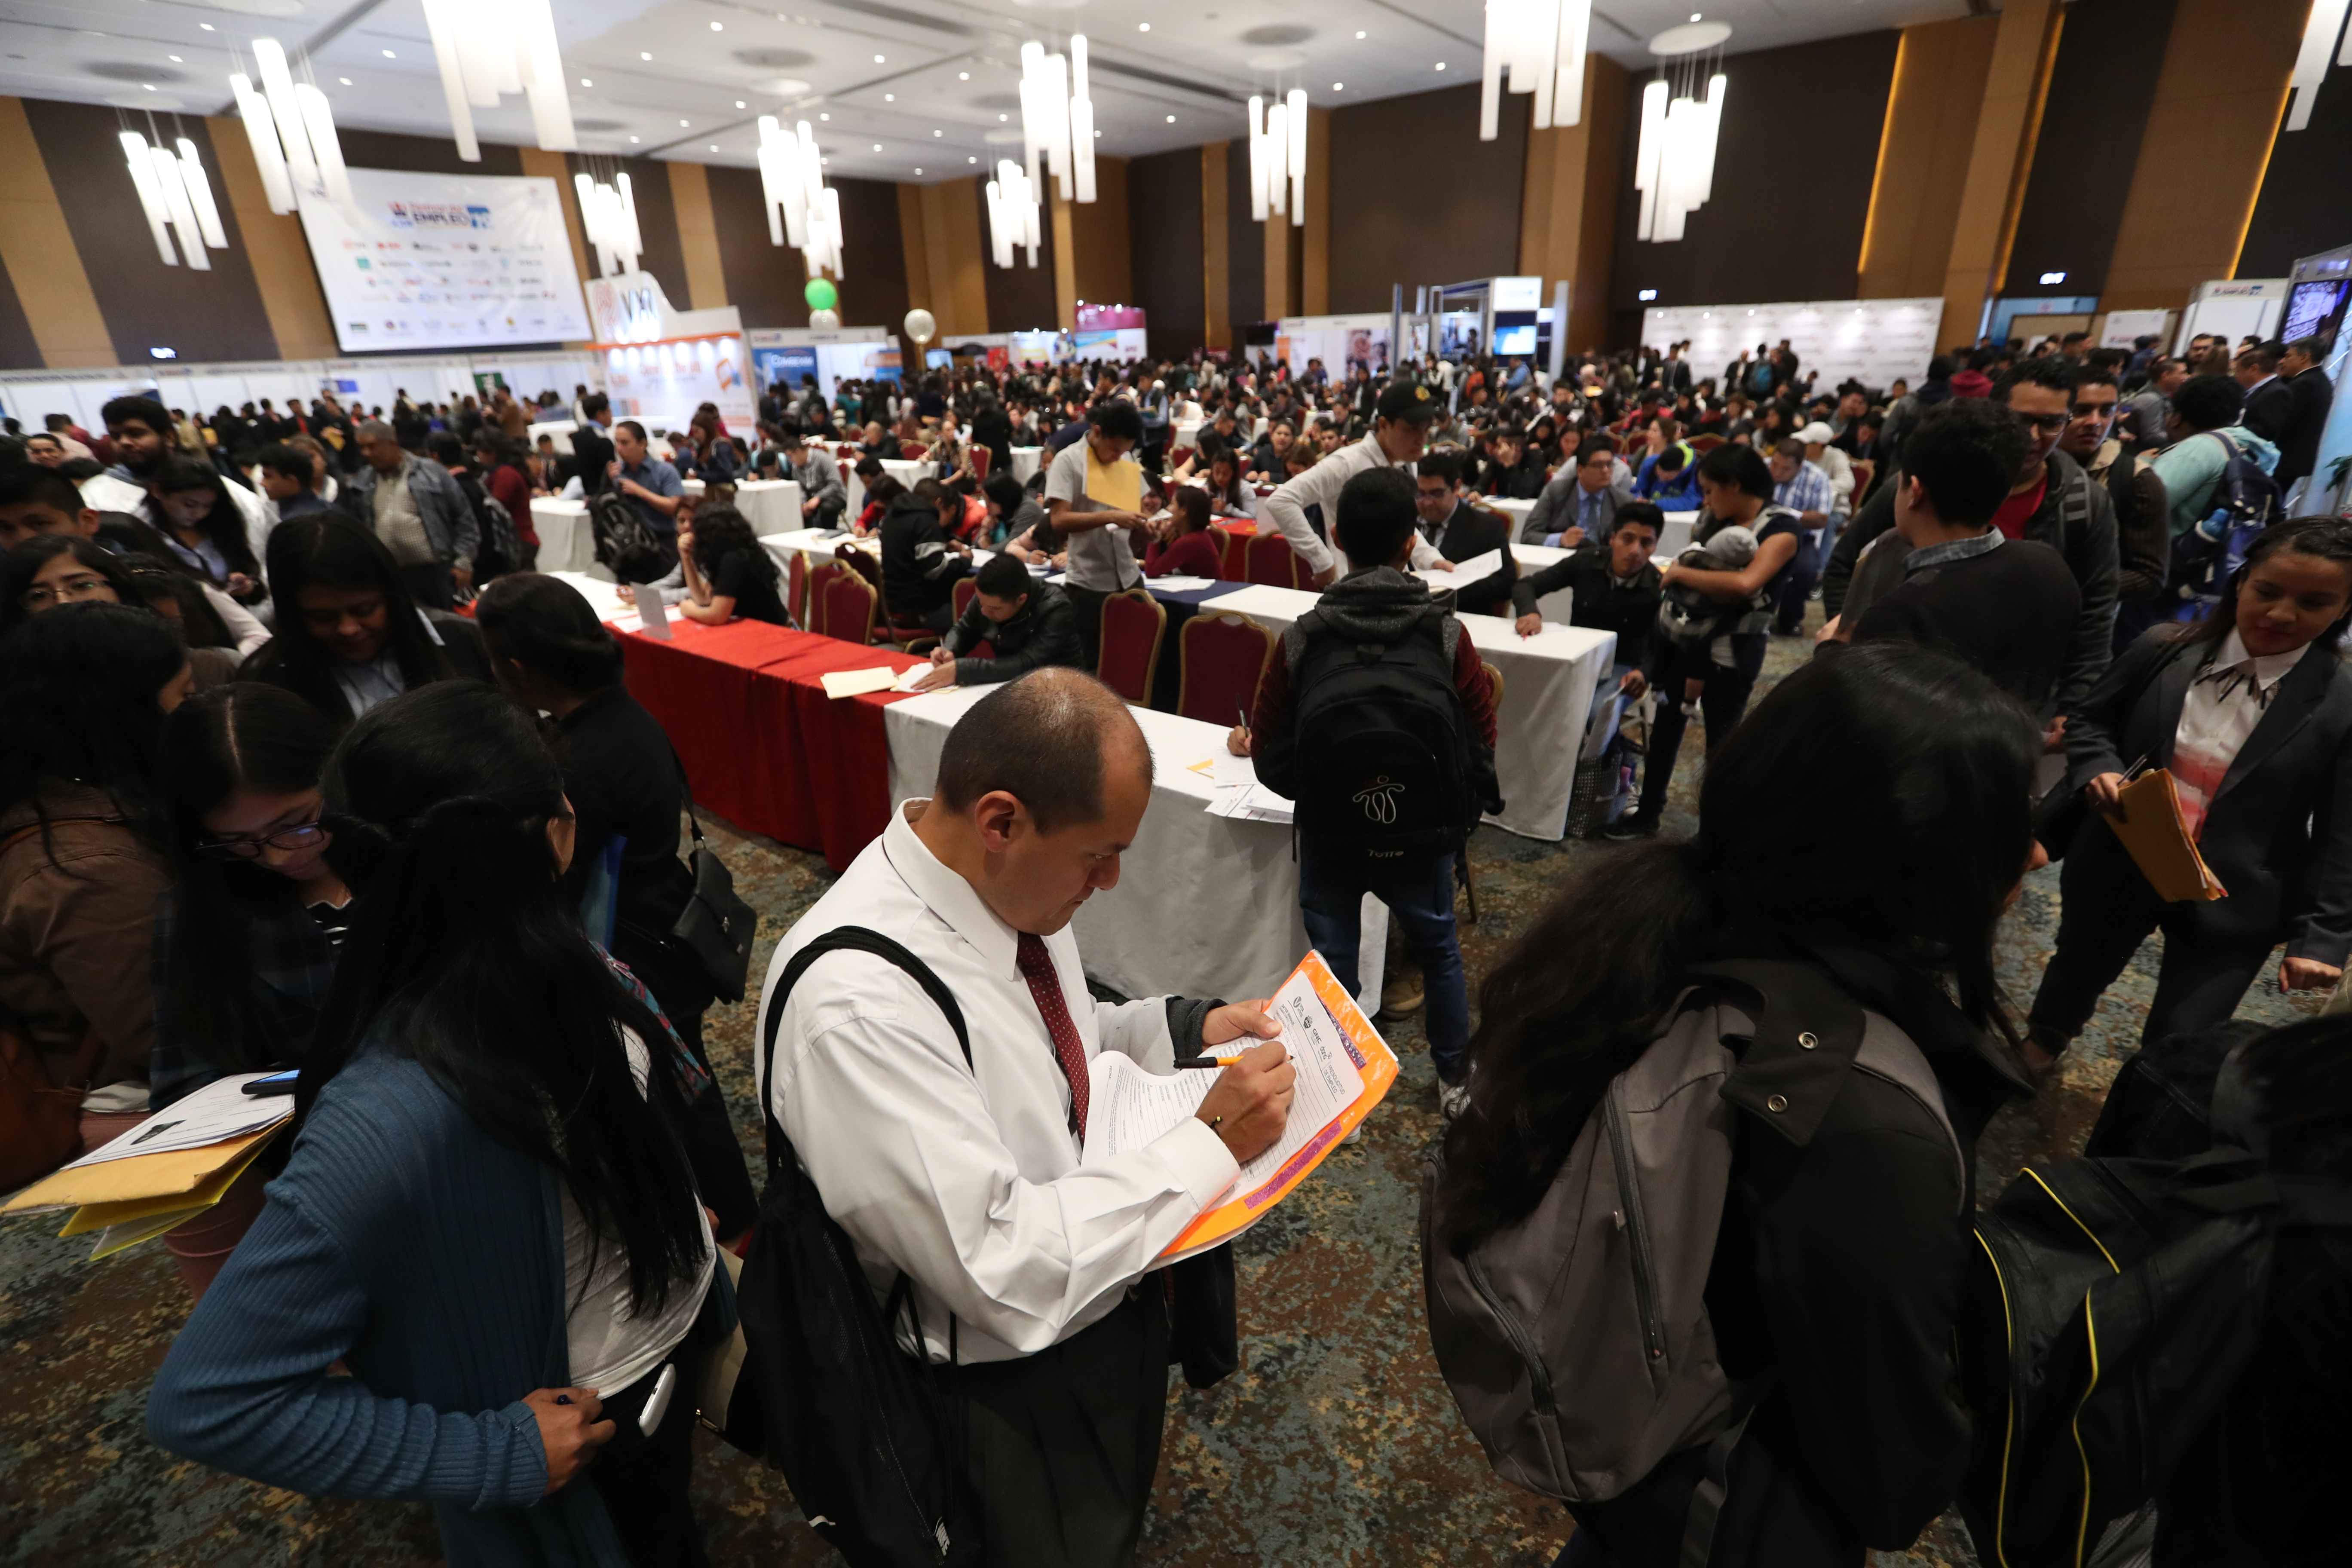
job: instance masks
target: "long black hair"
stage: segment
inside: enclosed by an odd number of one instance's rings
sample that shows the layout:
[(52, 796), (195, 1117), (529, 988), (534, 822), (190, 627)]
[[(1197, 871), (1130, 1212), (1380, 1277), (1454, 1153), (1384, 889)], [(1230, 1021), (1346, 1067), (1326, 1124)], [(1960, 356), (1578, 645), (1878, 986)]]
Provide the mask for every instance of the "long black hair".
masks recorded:
[(247, 675), (289, 688), (331, 716), (349, 710), (333, 671), (334, 656), (312, 641), (304, 624), (300, 595), (310, 586), (379, 593), (385, 602), (389, 649), (395, 655), (408, 689), (451, 678), (452, 666), (429, 634), (389, 548), (372, 531), (347, 518), (312, 513), (284, 521), (270, 534), (267, 548), (269, 579), (277, 609), (276, 636), (257, 654)]
[[(2032, 718), (1981, 674), (1948, 657), (1908, 644), (1869, 644), (1816, 660), (1783, 679), (1707, 758), (1697, 837), (1617, 850), (1565, 887), (1490, 975), (1481, 991), (1469, 1108), (1447, 1133), (1445, 1162), (1460, 1182), (1443, 1218), (1443, 1232), (1459, 1251), (1526, 1216), (1542, 1195), (1612, 1077), (1635, 1061), (1655, 1035), (1703, 942), (1728, 932), (1762, 927), (1784, 938), (1855, 949), (1903, 972), (1948, 974), (1967, 1023), (2013, 1038), (1998, 1005), (1992, 951), (1995, 927), (2028, 859), (2032, 833), (2028, 795), (2040, 743)], [(1812, 809), (1832, 779), (1843, 805), (1832, 815)]]
[(747, 520), (732, 506), (718, 505), (698, 508), (694, 515), (692, 552), (697, 568), (707, 579), (721, 561), (730, 554), (742, 554), (748, 562), (753, 575), (774, 586), (779, 581), (775, 562), (761, 543)]
[[(148, 479), (148, 487), (156, 496), (204, 490), (214, 497), (210, 511), (195, 525), (196, 531), (215, 546), (228, 572), (257, 578), (261, 574), (254, 556), (243, 513), (231, 498), (219, 473), (209, 465), (181, 458), (168, 458)], [(157, 530), (176, 545), (180, 542), (159, 499), (155, 505)]]
[(26, 619), (0, 640), (0, 813), (31, 801), (44, 825), (49, 816), (37, 797), (41, 784), (68, 782), (105, 791), (135, 827), (152, 829), (154, 803), (153, 770), (163, 715), (159, 695), (188, 662), (187, 649), (168, 623), (142, 607), (85, 602), (63, 605)]
[[(2255, 565), (2276, 555), (2292, 552), (2352, 568), (2352, 521), (2323, 515), (2288, 520), (2264, 530), (2248, 549), (2242, 565), (2229, 580), (2222, 596), (2207, 614), (2179, 635), (2179, 641), (2189, 644), (2222, 642), (2235, 627), (2242, 586)], [(2324, 649), (2336, 649), (2352, 621), (2352, 602), (2315, 640)]]
[(250, 933), (254, 913), (292, 907), (299, 896), (293, 882), (257, 863), (219, 859), (197, 849), (207, 832), (202, 819), (242, 788), (268, 795), (294, 795), (318, 787), (337, 729), (329, 717), (291, 691), (262, 682), (235, 682), (186, 700), (164, 721), (159, 759), (166, 852), (173, 872), (173, 921), (167, 959), (169, 1002), (185, 1037), (204, 1058), (229, 1071), (256, 1070), (272, 1065), (277, 1056), (249, 1036), (255, 978)]
[(494, 668), (514, 662), (578, 695), (605, 690), (622, 680), (624, 661), (620, 646), (583, 595), (562, 579), (535, 572), (504, 574), (488, 587), (477, 603), (476, 616)]
[(322, 783), (332, 865), (354, 891), (356, 910), (296, 1094), (299, 1113), (369, 1040), (419, 1062), (488, 1134), (559, 1168), (593, 1235), (626, 1249), (632, 1300), (639, 1315), (657, 1310), (699, 1257), (701, 1229), (688, 1163), (669, 1128), (682, 1112), (674, 1077), (656, 1060), (639, 1092), (622, 1036), (626, 1028), (656, 1052), (665, 1037), (656, 1016), (632, 996), (590, 943), (560, 890), (548, 826), (569, 814), (560, 769), (529, 713), (481, 682), (445, 681), (410, 691), (372, 710), (352, 726), (330, 758)]

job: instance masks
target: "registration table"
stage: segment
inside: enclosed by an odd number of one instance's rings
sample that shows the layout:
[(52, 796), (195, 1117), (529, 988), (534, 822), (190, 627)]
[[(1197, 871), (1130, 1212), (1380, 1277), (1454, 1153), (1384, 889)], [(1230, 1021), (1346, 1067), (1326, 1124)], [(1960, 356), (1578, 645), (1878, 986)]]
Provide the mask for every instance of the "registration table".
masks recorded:
[[(1239, 1000), (1270, 996), (1308, 948), (1297, 900), (1297, 870), (1288, 826), (1212, 816), (1205, 810), (1215, 786), (1192, 765), (1213, 758), (1225, 745), (1223, 728), (1146, 709), (1130, 709), (1153, 753), (1152, 797), (1133, 846), (1121, 856), (1119, 884), (1093, 893), (1074, 921), (1088, 975), (1129, 996), (1163, 994)], [(961, 715), (994, 688), (982, 685), (897, 700), (882, 714), (889, 752), (889, 795), (893, 801), (930, 795), (946, 735)], [(1388, 911), (1376, 900), (1364, 900), (1358, 994), (1377, 1002), (1387, 932)]]
[(538, 496), (530, 503), (531, 524), (540, 541), (537, 560), (538, 570), (547, 573), (577, 573), (609, 580), (611, 574), (594, 561), (593, 534), (585, 501)]
[[(734, 485), (734, 507), (749, 521), (755, 534), (774, 532), (802, 527), (801, 508), (803, 497), (797, 480), (740, 480)], [(686, 494), (698, 498), (705, 494), (706, 485), (701, 479), (687, 479), (682, 483)]]

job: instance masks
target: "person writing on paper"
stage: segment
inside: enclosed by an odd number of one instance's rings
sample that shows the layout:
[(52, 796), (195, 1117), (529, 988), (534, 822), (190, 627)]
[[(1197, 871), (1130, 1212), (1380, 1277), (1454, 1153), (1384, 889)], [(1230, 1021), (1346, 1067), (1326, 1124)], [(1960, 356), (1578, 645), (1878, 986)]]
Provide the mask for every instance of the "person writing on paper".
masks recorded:
[[(1097, 665), (1103, 603), (1111, 594), (1137, 585), (1142, 574), (1127, 531), (1149, 527), (1149, 514), (1142, 510), (1139, 469), (1127, 456), (1141, 437), (1141, 417), (1132, 404), (1113, 400), (1098, 403), (1087, 412), (1083, 438), (1072, 441), (1056, 454), (1046, 472), (1045, 497), (1047, 513), (1067, 555), (1067, 591), (1076, 609), (1086, 668)], [(1118, 507), (1097, 498), (1094, 489), (1112, 486), (1135, 498), (1131, 503)]]
[(695, 1386), (704, 1349), (732, 1333), (734, 1299), (673, 1125), (689, 1058), (655, 1013), (583, 935), (561, 882), (576, 841), (561, 772), (523, 709), (484, 685), (441, 682), (384, 703), (352, 726), (330, 760), (322, 787), (335, 863), (356, 893), (354, 920), (297, 1092), (294, 1144), (260, 1214), (171, 1348), (147, 1403), (147, 1434), (164, 1450), (293, 1492), (434, 1503), (445, 1553), (454, 1563), (511, 1564), (701, 1564), (688, 1490)]
[[(879, 1304), (905, 1273), (919, 1313), (925, 1359), (961, 1368), (939, 1383), (963, 1449), (990, 1568), (1109, 1568), (1130, 1561), (1149, 1505), (1166, 1403), (1169, 1324), (1161, 1280), (1150, 1277), (1159, 1256), (1283, 1131), (1296, 1077), (1281, 1045), (1256, 1046), (1221, 1071), (1192, 1118), (1145, 1147), (1080, 1165), (1090, 1058), (1115, 1050), (1156, 1074), (1206, 1047), (1238, 1046), (1277, 1032), (1262, 1001), (1230, 1005), (1168, 997), (1104, 1005), (1089, 994), (1071, 920), (1092, 895), (1114, 889), (1151, 795), (1151, 755), (1133, 718), (1115, 693), (1081, 671), (1046, 668), (999, 688), (967, 710), (945, 741), (933, 798), (900, 803), (884, 832), (777, 945), (759, 1016), (776, 1016), (771, 1074), (763, 1041), (761, 1090), (832, 1216), (849, 1234)], [(970, 1032), (971, 1068), (947, 1019), (909, 972), (863, 950), (821, 953), (779, 1005), (773, 993), (797, 952), (845, 926), (886, 933), (952, 992)]]
[[(308, 1055), (351, 914), (349, 889), (326, 858), (332, 837), (321, 825), (320, 774), (338, 727), (295, 694), (264, 683), (240, 682), (194, 698), (165, 719), (160, 755), (171, 881), (155, 906), (153, 931), (153, 1038), (150, 1058), (150, 1106), (157, 1111), (227, 1074), (299, 1067)], [(193, 1297), (200, 1299), (262, 1206), (262, 1185), (283, 1167), (284, 1144), (273, 1143), (207, 1214), (163, 1237)]]
[[(1326, 538), (1340, 492), (1354, 475), (1377, 468), (1399, 468), (1410, 477), (1427, 447), (1428, 432), (1442, 405), (1428, 386), (1398, 380), (1383, 390), (1375, 406), (1371, 432), (1297, 474), (1260, 502), (1261, 518), (1273, 522), (1312, 574), (1318, 588), (1336, 583), (1343, 574), (1343, 557)], [(1452, 563), (1424, 541), (1416, 539), (1408, 565), (1414, 570), (1452, 570)], [(1320, 522), (1308, 518), (1312, 508)]]
[[(1051, 667), (1081, 668), (1076, 613), (1061, 586), (1034, 577), (1021, 561), (1007, 552), (993, 557), (975, 574), (973, 599), (929, 657), (933, 667), (914, 684), (918, 691), (1013, 680), (1037, 668)], [(981, 658), (971, 651), (985, 643), (992, 656)]]
[[(2030, 1012), (2029, 1061), (2045, 1069), (2082, 1030), (2105, 991), (2153, 931), (2165, 934), (2163, 959), (2143, 1041), (2225, 1023), (2279, 942), (2287, 943), (2278, 977), (2282, 989), (2326, 989), (2339, 981), (2352, 941), (2352, 674), (2339, 652), (2352, 613), (2352, 521), (2307, 518), (2273, 526), (2257, 539), (2220, 603), (2199, 623), (2153, 627), (2100, 679), (2066, 726), (2067, 787), (2088, 807), (2076, 822), (2044, 824), (2045, 843), (2065, 855), (2058, 943)], [(2164, 902), (2108, 826), (2134, 758), (2173, 773), (2184, 827), (2227, 897)]]

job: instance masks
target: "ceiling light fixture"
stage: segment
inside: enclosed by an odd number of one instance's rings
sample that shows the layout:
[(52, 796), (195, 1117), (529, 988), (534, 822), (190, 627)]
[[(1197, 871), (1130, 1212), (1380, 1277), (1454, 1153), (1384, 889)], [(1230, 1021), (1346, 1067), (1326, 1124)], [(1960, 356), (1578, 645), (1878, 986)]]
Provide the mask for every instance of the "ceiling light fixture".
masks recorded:
[[(294, 83), (283, 47), (273, 38), (257, 38), (252, 43), (260, 89), (241, 70), (228, 78), (263, 184), (266, 199), (272, 213), (295, 214), (305, 200), (332, 200), (354, 224), (358, 216), (328, 100), (321, 90), (309, 83)], [(193, 146), (183, 141), (184, 154)]]
[(811, 126), (804, 120), (788, 132), (775, 115), (762, 115), (759, 121), (761, 140), (759, 157), (765, 211), (772, 246), (791, 245), (802, 251), (809, 278), (829, 269), (837, 279), (842, 276), (842, 233), (838, 193), (824, 185), (821, 171), (824, 164)]
[(1576, 125), (1580, 122), (1582, 89), (1591, 7), (1591, 0), (1495, 0), (1486, 10), (1479, 136), (1482, 141), (1496, 140), (1504, 72), (1509, 71), (1509, 91), (1534, 95), (1532, 126), (1538, 130)]
[(739, 110), (747, 109), (747, 104), (746, 100), (734, 100), (734, 107)]
[(990, 222), (993, 259), (1000, 268), (1011, 268), (1014, 266), (1013, 250), (1020, 246), (1028, 249), (1027, 266), (1034, 268), (1039, 265), (1042, 233), (1039, 189), (1021, 164), (1008, 159), (998, 162), (996, 177), (986, 182), (985, 195)]
[(212, 24), (199, 24), (201, 29), (209, 32), (216, 30)]
[(383, 49), (381, 52), (383, 58), (397, 58), (396, 53), (390, 49)]
[(959, 80), (966, 81), (970, 80), (970, 74), (968, 71), (959, 72)]
[(170, 55), (166, 57), (172, 63), (183, 63), (183, 58), (177, 55)]
[(1150, 22), (1139, 23), (1139, 31), (1144, 33), (1148, 33), (1151, 30)]
[(1255, 222), (1282, 217), (1287, 208), (1294, 227), (1305, 226), (1307, 115), (1307, 98), (1304, 89), (1293, 89), (1286, 100), (1268, 106), (1262, 96), (1253, 95), (1248, 101), (1252, 215)]
[(1344, 90), (1344, 83), (1335, 81), (1332, 85), (1332, 89), (1335, 93), (1339, 92)]
[(1433, 68), (1437, 71), (1442, 72), (1446, 69), (1446, 64), (1443, 61), (1436, 62)]
[(578, 148), (567, 92), (562, 84), (561, 54), (549, 0), (424, 0), (425, 13), (460, 157), (469, 163), (482, 160), (471, 113), (474, 108), (496, 109), (502, 95), (526, 94), (539, 147), (543, 151), (572, 152)]
[[(192, 270), (210, 270), (208, 249), (226, 249), (226, 237), (194, 143), (184, 136), (178, 141), (178, 154), (161, 145), (150, 146), (139, 133), (127, 130), (119, 134), (129, 172), (163, 263), (168, 266), (180, 265), (183, 255)], [(174, 231), (179, 243), (176, 253), (172, 241)]]
[(1358, 30), (1354, 36), (1357, 40), (1364, 40), (1367, 37), (1367, 33), (1362, 30)]
[(1046, 53), (1042, 43), (1033, 40), (1022, 44), (1023, 78), (1020, 88), (1028, 184), (1042, 194), (1045, 175), (1050, 166), (1062, 200), (1087, 204), (1096, 201), (1095, 132), (1089, 83), (1087, 42), (1084, 35), (1072, 35), (1069, 55)]
[(584, 171), (572, 176), (584, 237), (594, 250), (600, 277), (636, 271), (643, 247), (630, 177), (625, 172), (616, 173), (613, 184), (598, 182)]
[[(2344, 27), (2347, 9), (2352, 9), (2352, 0), (2314, 0), (2289, 83), (2294, 96), (2283, 129), (2296, 132), (2307, 127), (2316, 93), (2328, 68), (2328, 51)], [(2352, 39), (2347, 41), (2334, 61), (2338, 66), (2352, 65)]]
[(709, 27), (712, 32), (716, 33), (724, 31), (724, 26), (722, 23), (718, 21), (709, 22)]
[(346, 87), (353, 85), (352, 79), (346, 78), (339, 78), (339, 83)]
[(643, 62), (650, 62), (653, 58), (650, 52), (641, 51), (639, 58)]
[(1652, 51), (1661, 56), (1660, 75), (1645, 86), (1642, 99), (1635, 183), (1640, 195), (1636, 240), (1661, 244), (1684, 238), (1686, 215), (1710, 199), (1717, 140), (1727, 80), (1721, 68), (1720, 46), (1731, 30), (1720, 22), (1669, 30), (1651, 41)]

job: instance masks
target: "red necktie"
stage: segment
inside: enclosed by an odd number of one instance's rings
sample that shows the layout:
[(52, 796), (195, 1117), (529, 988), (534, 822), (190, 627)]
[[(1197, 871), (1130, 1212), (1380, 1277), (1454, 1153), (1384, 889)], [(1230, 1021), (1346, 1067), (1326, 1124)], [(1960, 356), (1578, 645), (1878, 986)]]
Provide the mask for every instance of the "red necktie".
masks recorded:
[(1017, 964), (1047, 1027), (1055, 1056), (1069, 1084), (1072, 1100), (1072, 1124), (1083, 1142), (1088, 1101), (1088, 1072), (1083, 1045), (1068, 1012), (1055, 967), (1042, 938), (1024, 931), (1018, 936)]

